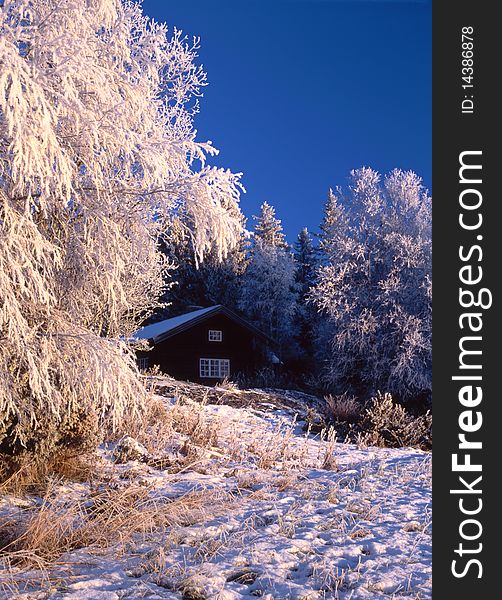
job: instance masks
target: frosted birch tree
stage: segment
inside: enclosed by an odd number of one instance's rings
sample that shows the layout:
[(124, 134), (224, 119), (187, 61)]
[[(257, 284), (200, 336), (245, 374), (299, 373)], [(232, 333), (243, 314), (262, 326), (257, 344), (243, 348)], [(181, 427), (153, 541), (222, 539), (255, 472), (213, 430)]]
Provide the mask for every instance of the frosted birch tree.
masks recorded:
[(124, 416), (140, 411), (144, 392), (130, 353), (123, 342), (155, 305), (161, 290), (162, 274), (167, 265), (157, 247), (165, 220), (178, 210), (189, 214), (193, 225), (189, 233), (198, 261), (211, 249), (221, 260), (238, 241), (242, 227), (227, 208), (239, 202), (239, 175), (206, 165), (206, 157), (217, 153), (210, 142), (197, 142), (193, 121), (207, 76), (196, 61), (199, 42), (146, 18), (138, 4), (122, 0), (4, 0), (0, 14), (0, 453), (14, 454), (27, 450), (50, 452), (57, 444), (76, 443), (83, 418), (90, 430), (114, 428)]
[(326, 253), (325, 264), (319, 270), (318, 281), (311, 294), (311, 300), (327, 318), (327, 328), (333, 337), (325, 355), (329, 366), (325, 374), (329, 381), (342, 387), (349, 385), (372, 392), (378, 389), (392, 392), (406, 399), (431, 392), (431, 199), (416, 173), (395, 170), (381, 181), (380, 175), (372, 169), (362, 168), (352, 172), (349, 190), (337, 190), (330, 199), (331, 213), (336, 215), (336, 226), (329, 237), (327, 227), (323, 245)]

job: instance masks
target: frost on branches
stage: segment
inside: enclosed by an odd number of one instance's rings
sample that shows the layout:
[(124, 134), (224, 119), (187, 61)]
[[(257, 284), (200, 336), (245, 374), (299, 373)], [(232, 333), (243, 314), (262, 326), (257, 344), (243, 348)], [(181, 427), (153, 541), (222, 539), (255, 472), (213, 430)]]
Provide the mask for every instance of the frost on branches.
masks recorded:
[(281, 221), (275, 217), (275, 211), (274, 207), (265, 202), (260, 207), (260, 213), (258, 216), (254, 216), (255, 222), (255, 237), (271, 247), (280, 248), (287, 251), (289, 248), (284, 235)]
[(298, 358), (302, 361), (298, 364), (305, 370), (312, 372), (315, 368), (313, 360), (315, 351), (314, 346), (314, 330), (319, 320), (313, 305), (307, 301), (310, 291), (316, 280), (318, 256), (318, 249), (314, 247), (312, 238), (306, 226), (300, 232), (294, 245), (295, 277), (298, 293), (294, 321), (295, 336), (298, 347)]
[(256, 222), (248, 266), (243, 276), (241, 291), (240, 308), (248, 318), (280, 345), (281, 357), (288, 358), (297, 351), (293, 346), (293, 320), (295, 313), (298, 292), (295, 280), (295, 263), (284, 236), (281, 221), (275, 218), (275, 209), (266, 202), (261, 205), (260, 215), (254, 217)]
[(378, 173), (367, 167), (351, 172), (351, 182), (348, 190), (339, 190), (329, 198), (330, 223), (326, 225), (321, 247), (324, 251), (324, 265), (320, 268), (318, 281), (311, 293), (311, 299), (319, 310), (327, 316), (332, 334), (331, 347), (328, 351), (328, 378), (331, 383), (361, 387), (370, 391), (381, 389), (394, 393), (405, 399), (429, 393), (431, 389), (431, 200), (416, 173), (394, 170), (382, 182)]
[(225, 258), (218, 258), (216, 245), (207, 253), (202, 264), (197, 260), (190, 233), (194, 226), (190, 224), (189, 215), (184, 214), (174, 217), (168, 227), (168, 234), (163, 241), (162, 248), (168, 262), (173, 265), (173, 271), (169, 271), (163, 305), (150, 319), (150, 322), (161, 320), (187, 312), (197, 307), (203, 307), (220, 304), (237, 311), (240, 289), (240, 280), (247, 267), (246, 249), (247, 243), (245, 232), (245, 218), (237, 205), (227, 208), (242, 226), (242, 233), (236, 246), (229, 250)]
[(27, 448), (70, 440), (82, 414), (102, 428), (115, 426), (125, 414), (139, 410), (143, 392), (130, 354), (120, 339), (129, 334), (150, 311), (162, 290), (162, 273), (168, 265), (157, 248), (165, 220), (176, 211), (189, 214), (193, 228), (189, 232), (199, 261), (210, 249), (221, 259), (238, 242), (242, 227), (227, 208), (239, 200), (239, 175), (205, 165), (205, 157), (216, 152), (210, 143), (196, 142), (193, 120), (206, 77), (196, 62), (198, 41), (190, 43), (177, 31), (168, 36), (167, 27), (146, 19), (136, 3), (118, 0), (4, 0), (0, 14), (0, 453), (15, 453)]

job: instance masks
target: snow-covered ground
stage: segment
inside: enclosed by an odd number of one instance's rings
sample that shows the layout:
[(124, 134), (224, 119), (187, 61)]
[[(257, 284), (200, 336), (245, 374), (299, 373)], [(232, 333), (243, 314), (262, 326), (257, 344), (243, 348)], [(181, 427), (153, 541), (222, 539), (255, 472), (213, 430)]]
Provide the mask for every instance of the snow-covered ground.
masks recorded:
[[(224, 600), (247, 598), (309, 600), (320, 598), (352, 599), (431, 598), (431, 455), (415, 449), (362, 448), (306, 434), (294, 408), (280, 408), (266, 401), (266, 394), (263, 401), (247, 407), (208, 405), (203, 408), (203, 426), (212, 432), (210, 442), (187, 460), (183, 469), (157, 469), (155, 464), (136, 461), (113, 464), (113, 445), (100, 450), (103, 472), (118, 489), (142, 490), (146, 501), (141, 505), (172, 516), (120, 541), (120, 535), (111, 546), (96, 544), (66, 552), (44, 571), (22, 569), (12, 564), (0, 574), (0, 597), (25, 599), (60, 598), (79, 600), (117, 600), (123, 598), (219, 599)], [(93, 486), (86, 483), (60, 483), (57, 497), (92, 502)], [(26, 510), (26, 505), (38, 501), (7, 497), (0, 503), (0, 513)], [(131, 512), (131, 526), (142, 509)], [(180, 435), (174, 458), (184, 437)]]

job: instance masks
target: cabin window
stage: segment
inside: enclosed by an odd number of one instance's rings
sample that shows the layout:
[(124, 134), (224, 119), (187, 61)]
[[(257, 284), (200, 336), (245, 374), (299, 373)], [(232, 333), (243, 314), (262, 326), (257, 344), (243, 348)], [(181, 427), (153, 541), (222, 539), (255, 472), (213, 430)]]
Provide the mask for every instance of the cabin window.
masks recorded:
[(220, 330), (215, 330), (209, 329), (208, 332), (208, 340), (214, 342), (221, 342), (222, 340), (222, 331)]
[(147, 357), (142, 357), (138, 359), (138, 366), (140, 370), (145, 370), (149, 368), (149, 358)]
[(226, 359), (200, 358), (200, 378), (222, 378), (230, 376), (230, 360)]

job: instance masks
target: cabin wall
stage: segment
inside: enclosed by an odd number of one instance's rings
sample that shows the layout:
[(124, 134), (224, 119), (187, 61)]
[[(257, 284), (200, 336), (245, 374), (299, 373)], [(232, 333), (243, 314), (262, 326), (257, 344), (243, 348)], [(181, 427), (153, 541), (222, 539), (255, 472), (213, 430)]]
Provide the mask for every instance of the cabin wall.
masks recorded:
[[(230, 378), (234, 377), (239, 373), (251, 372), (266, 364), (265, 353), (265, 344), (251, 332), (226, 316), (221, 314), (210, 317), (201, 323), (197, 324), (186, 330), (157, 344), (151, 352), (142, 356), (148, 356), (150, 366), (158, 365), (162, 371), (178, 379), (206, 383), (210, 385), (218, 381), (218, 378), (201, 378), (199, 374), (199, 358), (218, 358), (230, 360)], [(223, 331), (222, 342), (209, 341), (207, 332), (211, 329)]]

